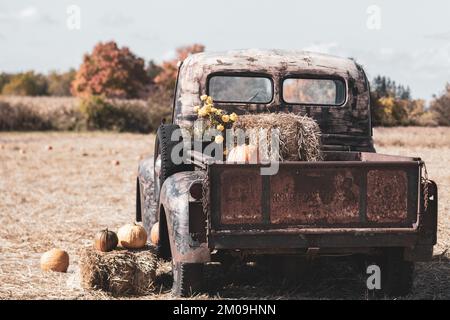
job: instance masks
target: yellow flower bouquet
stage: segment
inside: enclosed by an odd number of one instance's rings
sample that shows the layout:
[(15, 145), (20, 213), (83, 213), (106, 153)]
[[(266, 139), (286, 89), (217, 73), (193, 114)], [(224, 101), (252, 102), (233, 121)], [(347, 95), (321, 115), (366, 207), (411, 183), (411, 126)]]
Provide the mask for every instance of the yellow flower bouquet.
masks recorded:
[(225, 111), (219, 108), (215, 107), (212, 97), (205, 95), (201, 96), (202, 105), (194, 107), (194, 112), (196, 112), (199, 120), (203, 120), (205, 124), (203, 130), (211, 129), (215, 129), (220, 133), (215, 136), (214, 141), (219, 144), (223, 143), (224, 139), (224, 134), (225, 130), (232, 127), (233, 123), (237, 121), (238, 117), (236, 113), (229, 114)]

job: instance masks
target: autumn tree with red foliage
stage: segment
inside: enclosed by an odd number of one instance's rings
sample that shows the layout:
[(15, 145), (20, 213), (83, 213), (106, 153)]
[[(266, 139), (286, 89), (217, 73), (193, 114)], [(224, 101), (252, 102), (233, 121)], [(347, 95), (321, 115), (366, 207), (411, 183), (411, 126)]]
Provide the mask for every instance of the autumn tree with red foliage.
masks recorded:
[(205, 50), (205, 46), (198, 44), (194, 44), (189, 46), (180, 47), (176, 49), (176, 58), (172, 60), (163, 62), (162, 66), (162, 70), (154, 80), (156, 84), (161, 86), (167, 90), (173, 90), (175, 86), (178, 70), (177, 63), (186, 59), (189, 55), (202, 52)]
[(110, 98), (139, 98), (146, 88), (150, 81), (145, 69), (145, 64), (144, 60), (136, 56), (126, 47), (119, 48), (114, 41), (103, 43), (98, 43), (91, 54), (85, 54), (82, 64), (76, 75), (75, 79), (72, 83), (71, 91), (73, 95), (84, 97), (92, 95), (103, 95)]

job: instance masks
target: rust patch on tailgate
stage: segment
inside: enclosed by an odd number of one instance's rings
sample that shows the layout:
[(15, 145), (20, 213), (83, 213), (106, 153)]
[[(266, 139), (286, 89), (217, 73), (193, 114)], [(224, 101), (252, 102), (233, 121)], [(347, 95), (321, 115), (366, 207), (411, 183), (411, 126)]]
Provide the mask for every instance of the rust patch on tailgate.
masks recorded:
[(404, 221), (407, 217), (407, 201), (408, 181), (406, 172), (402, 170), (370, 170), (367, 175), (367, 217), (370, 222), (399, 222)]
[(240, 224), (254, 224), (261, 223), (263, 219), (261, 203), (262, 185), (262, 179), (257, 170), (251, 169), (235, 169), (233, 170), (226, 170), (221, 173), (220, 179), (222, 191), (221, 206), (221, 224), (235, 225)]
[(302, 170), (291, 169), (285, 168), (276, 175), (270, 178), (271, 197), (270, 202), (270, 221), (274, 224), (307, 224), (352, 223), (359, 222), (359, 199), (360, 195), (359, 184), (360, 178), (356, 171), (349, 169), (328, 170), (324, 169)]

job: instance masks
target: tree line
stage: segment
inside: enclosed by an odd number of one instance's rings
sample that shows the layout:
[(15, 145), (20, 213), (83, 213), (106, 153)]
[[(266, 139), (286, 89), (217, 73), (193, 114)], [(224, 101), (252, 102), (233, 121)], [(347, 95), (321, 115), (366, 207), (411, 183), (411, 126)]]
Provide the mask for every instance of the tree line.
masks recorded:
[(439, 95), (435, 95), (427, 108), (424, 99), (412, 99), (410, 89), (399, 84), (387, 77), (383, 76), (376, 76), (371, 83), (371, 113), (373, 126), (406, 126), (410, 125), (423, 126), (450, 126), (450, 84), (447, 84), (444, 91)]
[[(76, 96), (84, 99), (97, 96), (116, 99), (151, 99), (157, 97), (160, 102), (169, 104), (175, 85), (178, 68), (176, 63), (185, 59), (188, 55), (204, 51), (205, 47), (201, 43), (177, 48), (175, 58), (158, 64), (152, 60), (147, 62), (137, 56), (127, 47), (119, 47), (114, 41), (104, 43), (100, 42), (94, 48), (92, 52), (84, 55), (82, 63), (78, 70), (72, 69), (66, 72), (59, 73), (55, 71), (45, 74), (30, 71), (16, 74), (0, 73), (0, 95), (29, 96)], [(372, 121), (375, 126), (401, 126), (414, 125), (425, 126), (450, 125), (450, 84), (446, 85), (442, 93), (434, 96), (428, 107), (423, 99), (412, 99), (410, 89), (384, 76), (377, 76), (371, 82), (371, 109)]]

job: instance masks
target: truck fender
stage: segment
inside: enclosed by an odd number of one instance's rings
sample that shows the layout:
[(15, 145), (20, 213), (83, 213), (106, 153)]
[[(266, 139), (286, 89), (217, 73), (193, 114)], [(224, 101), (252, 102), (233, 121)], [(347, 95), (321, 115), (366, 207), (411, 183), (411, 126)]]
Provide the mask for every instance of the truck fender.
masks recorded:
[(149, 219), (146, 219), (146, 223), (150, 225), (144, 226), (146, 230), (150, 230), (154, 223), (158, 221), (157, 215), (156, 204), (154, 200), (153, 192), (154, 168), (154, 160), (153, 155), (149, 157), (144, 159), (139, 163), (138, 169), (137, 186), (138, 195), (140, 202), (136, 204), (140, 206), (140, 215), (138, 211), (136, 214), (136, 221), (144, 221), (143, 216), (149, 217)]
[(173, 175), (166, 179), (161, 188), (160, 201), (160, 210), (164, 211), (166, 219), (173, 262), (196, 263), (205, 263), (210, 261), (210, 251), (206, 243), (198, 243), (192, 237), (189, 231), (189, 203), (190, 199), (189, 188), (193, 182), (205, 180), (205, 171), (188, 171), (186, 172), (180, 172)]

